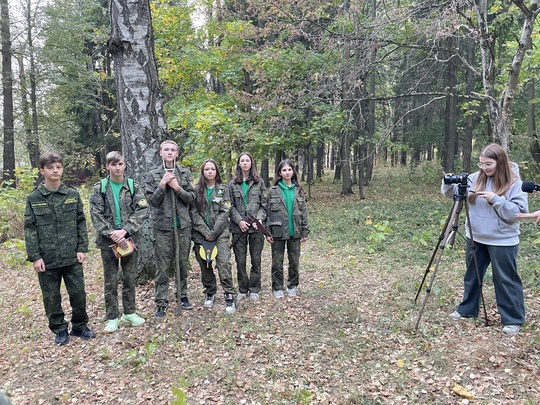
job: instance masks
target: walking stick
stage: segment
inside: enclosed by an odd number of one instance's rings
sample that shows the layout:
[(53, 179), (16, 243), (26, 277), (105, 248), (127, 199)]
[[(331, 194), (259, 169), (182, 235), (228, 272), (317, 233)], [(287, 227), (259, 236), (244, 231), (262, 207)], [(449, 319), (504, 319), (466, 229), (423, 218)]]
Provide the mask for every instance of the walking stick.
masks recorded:
[[(176, 197), (173, 189), (169, 187), (171, 191), (172, 212), (173, 230), (173, 238), (175, 258), (175, 273), (176, 295), (176, 303), (177, 301), (176, 314), (178, 317), (181, 313), (181, 293), (180, 260), (178, 235), (177, 230), (177, 226)], [(167, 171), (174, 171), (174, 169), (167, 169), (164, 162), (164, 166)]]

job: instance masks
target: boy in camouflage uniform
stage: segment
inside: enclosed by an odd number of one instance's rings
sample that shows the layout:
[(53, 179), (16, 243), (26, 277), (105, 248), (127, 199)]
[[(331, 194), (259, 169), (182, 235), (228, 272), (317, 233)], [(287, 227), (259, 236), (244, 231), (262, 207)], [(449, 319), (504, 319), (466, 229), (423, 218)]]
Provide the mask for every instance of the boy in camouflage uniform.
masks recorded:
[[(62, 157), (55, 153), (46, 153), (39, 158), (40, 172), (46, 180), (28, 195), (24, 219), (24, 229), (27, 255), (37, 273), (42, 293), (45, 310), (51, 331), (56, 334), (55, 345), (66, 345), (69, 340), (69, 335), (88, 340), (97, 336), (87, 327), (88, 319), (86, 308), (86, 296), (82, 263), (88, 250), (88, 238), (82, 202), (78, 191), (60, 182), (63, 171)], [(64, 281), (72, 308), (72, 331), (68, 334), (68, 323), (65, 319), (61, 303), (62, 299), (60, 289), (62, 279)]]
[[(163, 165), (150, 172), (146, 179), (145, 190), (148, 203), (154, 208), (152, 213), (155, 244), (156, 270), (155, 283), (155, 291), (156, 317), (164, 317), (168, 303), (168, 296), (169, 280), (174, 274), (175, 249), (178, 249), (180, 265), (180, 289), (177, 293), (181, 299), (180, 305), (182, 309), (189, 310), (193, 308), (187, 297), (188, 260), (191, 243), (191, 221), (188, 208), (195, 198), (192, 175), (189, 169), (175, 163), (178, 156), (178, 146), (175, 141), (167, 140), (160, 145), (160, 155), (163, 160)], [(177, 231), (178, 245), (174, 244), (174, 231)], [(173, 215), (173, 198), (176, 211)]]
[[(93, 224), (97, 232), (96, 245), (100, 248), (103, 265), (104, 277), (104, 292), (107, 323), (104, 329), (105, 334), (117, 331), (120, 322), (133, 326), (140, 326), (146, 321), (136, 314), (135, 296), (136, 270), (138, 254), (136, 249), (130, 254), (118, 259), (111, 247), (115, 245), (125, 247), (126, 239), (130, 238), (137, 244), (138, 231), (146, 217), (148, 205), (143, 193), (138, 184), (124, 176), (125, 168), (125, 160), (118, 150), (107, 153), (106, 160), (106, 167), (109, 173), (108, 177), (95, 184), (90, 199), (90, 211)], [(122, 271), (122, 297), (123, 315), (119, 321), (118, 316), (118, 288), (119, 266)]]

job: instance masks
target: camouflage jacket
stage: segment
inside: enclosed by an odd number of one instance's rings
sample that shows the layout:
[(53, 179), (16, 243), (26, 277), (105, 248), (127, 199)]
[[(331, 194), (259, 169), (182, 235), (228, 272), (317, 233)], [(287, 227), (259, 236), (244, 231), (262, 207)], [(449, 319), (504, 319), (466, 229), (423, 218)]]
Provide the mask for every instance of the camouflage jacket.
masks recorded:
[[(229, 183), (229, 192), (232, 204), (230, 212), (230, 231), (233, 233), (241, 233), (238, 223), (242, 220), (246, 220), (248, 216), (253, 215), (263, 224), (266, 217), (266, 203), (267, 203), (265, 183), (261, 178), (257, 184), (251, 181), (248, 184), (247, 200), (244, 206), (244, 194), (242, 184), (238, 183), (233, 180)], [(255, 228), (250, 228), (249, 232), (255, 232)]]
[(69, 266), (77, 262), (77, 252), (88, 252), (88, 237), (86, 225), (86, 220), (83, 210), (83, 203), (77, 190), (64, 184), (56, 191), (51, 191), (41, 184), (28, 194), (24, 218), (24, 228), (27, 256), (27, 260), (33, 262), (41, 258), (44, 262), (47, 269)]
[[(228, 238), (230, 234), (229, 231), (229, 213), (231, 206), (228, 185), (223, 184), (216, 184), (210, 197), (211, 202), (209, 205), (205, 194), (202, 213), (198, 210), (196, 201), (191, 208), (191, 214), (193, 226), (192, 238), (195, 243), (202, 243), (208, 234), (216, 240), (219, 238)], [(206, 189), (202, 191), (206, 194)]]
[[(105, 193), (100, 192), (102, 188), (101, 181), (96, 183), (93, 187), (93, 191), (90, 197), (90, 212), (93, 225), (97, 232), (96, 245), (103, 249), (109, 247), (115, 243), (109, 238), (109, 234), (115, 229), (115, 207), (112, 189), (109, 183), (110, 177), (107, 178)], [(119, 200), (121, 221), (122, 223), (121, 228), (127, 232), (126, 237), (134, 237), (140, 228), (146, 217), (148, 204), (141, 189), (135, 181), (134, 184), (134, 194), (132, 194), (128, 184), (127, 178), (125, 178), (124, 183), (120, 191)]]
[[(164, 231), (172, 229), (173, 222), (172, 201), (173, 190), (168, 186), (164, 189), (158, 186), (165, 172), (163, 166), (161, 166), (147, 174), (145, 185), (145, 190), (147, 201), (153, 209), (152, 218), (153, 228)], [(189, 206), (195, 199), (195, 191), (193, 185), (193, 178), (190, 170), (180, 165), (176, 165), (175, 172), (177, 181), (181, 188), (178, 193), (174, 193), (176, 205), (176, 216), (179, 220), (181, 230), (191, 226), (191, 221), (189, 211)]]
[[(290, 238), (288, 222), (288, 215), (282, 191), (277, 184), (269, 189), (267, 204), (267, 210), (266, 227), (272, 234), (274, 239), (284, 240)], [(310, 231), (308, 222), (307, 203), (304, 196), (299, 194), (298, 187), (295, 186), (293, 211), (294, 229), (294, 236), (291, 238), (307, 238)]]

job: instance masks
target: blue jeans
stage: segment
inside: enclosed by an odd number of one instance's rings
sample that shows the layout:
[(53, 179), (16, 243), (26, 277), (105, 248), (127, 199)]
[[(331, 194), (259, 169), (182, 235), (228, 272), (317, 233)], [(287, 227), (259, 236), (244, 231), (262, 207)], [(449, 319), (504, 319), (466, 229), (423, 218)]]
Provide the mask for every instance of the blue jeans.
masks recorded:
[[(501, 319), (502, 325), (522, 325), (525, 320), (525, 309), (522, 283), (517, 271), (517, 261), (518, 245), (512, 246), (493, 246), (474, 242), (480, 279), (483, 280), (487, 268), (491, 263), (496, 300)], [(466, 250), (466, 271), (464, 277), (464, 294), (462, 302), (458, 305), (457, 310), (463, 316), (477, 317), (479, 313), (481, 292), (472, 250), (469, 239), (467, 239)]]

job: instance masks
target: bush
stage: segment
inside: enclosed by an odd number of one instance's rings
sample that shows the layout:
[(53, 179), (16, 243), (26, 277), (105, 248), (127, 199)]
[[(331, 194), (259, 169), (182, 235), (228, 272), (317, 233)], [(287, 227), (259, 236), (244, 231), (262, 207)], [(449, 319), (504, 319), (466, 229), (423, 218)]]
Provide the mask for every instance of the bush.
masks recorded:
[(3, 181), (0, 190), (0, 244), (9, 240), (16, 239), (23, 239), (24, 226), (23, 221), (25, 206), (26, 196), (34, 189), (38, 171), (37, 169), (28, 167), (15, 168), (15, 181)]

